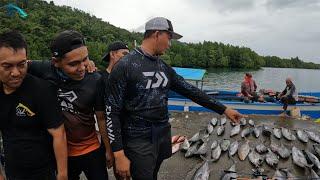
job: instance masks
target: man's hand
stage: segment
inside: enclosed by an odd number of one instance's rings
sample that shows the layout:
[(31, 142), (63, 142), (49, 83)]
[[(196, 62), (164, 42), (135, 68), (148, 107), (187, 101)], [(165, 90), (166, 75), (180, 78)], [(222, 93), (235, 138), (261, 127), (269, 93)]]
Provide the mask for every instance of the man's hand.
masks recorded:
[(0, 174), (0, 180), (5, 180), (4, 176)]
[(107, 166), (108, 170), (109, 169), (113, 166), (114, 162), (114, 156), (112, 151), (110, 150), (112, 149), (108, 149), (107, 151), (106, 149), (106, 154)]
[(241, 114), (237, 111), (230, 108), (227, 108), (224, 112), (224, 113), (231, 121), (235, 123), (239, 123), (241, 118), (246, 117), (248, 116), (246, 116)]
[(68, 178), (67, 173), (58, 173), (56, 179), (59, 180), (68, 180)]
[(125, 155), (123, 150), (119, 151), (118, 151), (114, 153), (115, 159), (116, 172), (117, 172), (121, 177), (126, 178), (131, 176), (130, 171), (130, 161)]
[(85, 67), (86, 65), (86, 70), (88, 73), (92, 73), (96, 71), (97, 71), (97, 67), (95, 65), (94, 61), (90, 60), (86, 60), (85, 64), (86, 62)]

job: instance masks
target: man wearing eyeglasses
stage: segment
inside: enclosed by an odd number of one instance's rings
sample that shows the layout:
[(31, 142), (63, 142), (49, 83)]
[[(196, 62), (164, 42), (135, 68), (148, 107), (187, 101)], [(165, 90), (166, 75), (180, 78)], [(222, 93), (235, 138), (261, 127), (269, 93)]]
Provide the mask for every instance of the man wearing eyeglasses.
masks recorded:
[(115, 158), (116, 171), (123, 177), (131, 176), (135, 180), (153, 180), (157, 179), (157, 175), (162, 161), (172, 155), (171, 138), (171, 127), (168, 121), (168, 94), (171, 89), (191, 99), (197, 103), (220, 114), (224, 114), (234, 122), (238, 122), (242, 115), (236, 111), (226, 107), (197, 88), (188, 83), (160, 58), (170, 46), (171, 39), (180, 39), (182, 36), (174, 31), (170, 20), (162, 17), (157, 17), (150, 20), (146, 23), (144, 37), (141, 47), (135, 49), (121, 59), (114, 67), (109, 76), (108, 87), (108, 102), (109, 106), (107, 113), (111, 119), (115, 140), (111, 143)]
[[(89, 61), (88, 54), (88, 50), (85, 44), (84, 38), (78, 31), (68, 30), (60, 33), (55, 37), (51, 45), (52, 59), (52, 63), (47, 61), (39, 62), (33, 61), (30, 65), (30, 72), (35, 75), (41, 78), (50, 81), (59, 88), (57, 93), (66, 129), (68, 145), (68, 177), (72, 180), (79, 179), (79, 176), (83, 171), (88, 180), (104, 180), (108, 179), (106, 168), (106, 156), (108, 167), (111, 167), (113, 163), (113, 155), (111, 150), (106, 128), (104, 113), (105, 109), (103, 88), (99, 83), (101, 77), (99, 73), (86, 73), (86, 67)], [(94, 116), (96, 116), (100, 133), (105, 149), (102, 149), (95, 128), (95, 120)]]

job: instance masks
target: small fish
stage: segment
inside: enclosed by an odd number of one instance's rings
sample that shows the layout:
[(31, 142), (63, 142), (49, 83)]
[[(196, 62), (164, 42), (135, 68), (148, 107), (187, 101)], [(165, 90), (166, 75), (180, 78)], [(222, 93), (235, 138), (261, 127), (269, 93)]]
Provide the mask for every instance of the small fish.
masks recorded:
[(267, 147), (263, 144), (258, 144), (255, 148), (258, 153), (263, 154), (261, 153), (266, 153), (268, 151)]
[(291, 153), (289, 149), (285, 147), (282, 143), (280, 143), (280, 147), (278, 148), (277, 153), (281, 158), (285, 159), (290, 157)]
[(229, 149), (229, 157), (233, 156), (237, 151), (239, 146), (239, 142), (237, 141), (235, 141), (231, 143)]
[(190, 146), (190, 147), (185, 154), (186, 159), (187, 158), (190, 157), (196, 153), (198, 149), (198, 147), (200, 144), (200, 142), (198, 141), (196, 142)]
[(255, 124), (253, 120), (251, 118), (248, 122), (249, 125), (253, 127), (255, 126)]
[(218, 119), (214, 117), (214, 118), (211, 119), (210, 122), (213, 126), (216, 126), (218, 122)]
[(305, 131), (297, 129), (299, 130), (296, 131), (298, 139), (302, 142), (307, 143), (308, 143), (309, 137), (308, 139), (308, 135)]
[(247, 121), (246, 120), (245, 118), (241, 118), (240, 120), (240, 124), (241, 126), (245, 126)]
[(285, 138), (286, 139), (290, 141), (292, 141), (296, 140), (296, 139), (295, 135), (291, 132), (292, 131), (286, 128), (283, 128), (282, 126), (281, 130), (282, 134)]
[(274, 180), (287, 180), (286, 175), (280, 171), (278, 170), (276, 170), (272, 178)]
[(310, 167), (311, 175), (311, 179), (316, 179), (314, 180), (320, 179), (320, 178), (316, 172), (311, 168)]
[(190, 144), (188, 140), (186, 138), (183, 143), (180, 145), (180, 149), (183, 151), (187, 151), (190, 147)]
[(320, 162), (318, 158), (313, 154), (309, 151), (307, 150), (302, 151), (304, 152), (306, 159), (310, 161), (314, 166), (315, 167), (318, 169), (320, 169)]
[(273, 129), (273, 134), (277, 139), (281, 139), (282, 136), (281, 131), (280, 129), (276, 128)]
[(192, 136), (189, 140), (191, 142), (196, 142), (200, 140), (199, 133), (198, 131), (197, 133)]
[(240, 129), (240, 124), (237, 125), (231, 129), (230, 136), (231, 137), (236, 135), (239, 134), (241, 127)]
[(276, 167), (279, 161), (279, 157), (269, 149), (268, 148), (268, 153), (266, 155), (266, 162), (269, 166), (274, 167)]
[(207, 126), (207, 131), (209, 135), (213, 132), (214, 128), (210, 122)]
[(226, 124), (227, 120), (226, 117), (222, 117), (220, 120), (220, 126), (221, 126), (225, 124)]
[(298, 178), (296, 177), (286, 168), (284, 168), (280, 169), (280, 170), (285, 173), (287, 180), (293, 180)]
[(242, 161), (245, 160), (249, 153), (250, 149), (249, 142), (247, 141), (241, 145), (238, 151), (238, 155), (240, 160)]
[(252, 128), (246, 128), (242, 130), (241, 135), (242, 138), (246, 137), (251, 134), (252, 130)]
[(206, 161), (198, 168), (193, 176), (192, 180), (208, 180), (210, 175), (209, 166), (208, 161)]
[(320, 156), (320, 144), (313, 144), (314, 151), (315, 151), (319, 158)]
[(236, 167), (234, 163), (227, 171), (225, 175), (220, 179), (222, 180), (233, 180), (237, 179)]
[(292, 149), (292, 153), (293, 163), (302, 168), (306, 167), (310, 167), (310, 165), (308, 164), (306, 159), (303, 153), (297, 148), (293, 146)]
[(253, 131), (254, 134), (257, 139), (260, 135), (262, 131), (262, 127), (260, 126), (256, 127), (255, 127)]
[(221, 149), (219, 143), (216, 148), (212, 150), (212, 161), (216, 161), (219, 160), (221, 153)]
[(201, 129), (199, 132), (199, 138), (204, 142), (209, 136), (209, 134), (206, 129)]
[(262, 133), (265, 137), (266, 136), (270, 137), (272, 133), (272, 128), (266, 125), (263, 125), (262, 128)]
[(257, 167), (261, 166), (264, 160), (264, 158), (259, 154), (252, 150), (249, 154), (248, 157), (250, 162), (256, 167)]
[(210, 148), (213, 149), (215, 149), (217, 147), (218, 143), (215, 139), (212, 143)]
[(223, 151), (227, 151), (230, 145), (230, 140), (226, 139), (223, 139), (220, 144), (222, 152)]
[(217, 135), (219, 136), (223, 134), (225, 129), (224, 126), (218, 126), (217, 131)]
[(319, 135), (318, 135), (315, 133), (311, 131), (306, 131), (307, 135), (308, 133), (309, 139), (310, 139), (315, 142), (319, 144), (320, 144), (320, 139)]
[(194, 153), (196, 154), (200, 154), (201, 155), (206, 154), (206, 153), (208, 149), (208, 143), (207, 142), (203, 142), (203, 144), (198, 148), (197, 152)]

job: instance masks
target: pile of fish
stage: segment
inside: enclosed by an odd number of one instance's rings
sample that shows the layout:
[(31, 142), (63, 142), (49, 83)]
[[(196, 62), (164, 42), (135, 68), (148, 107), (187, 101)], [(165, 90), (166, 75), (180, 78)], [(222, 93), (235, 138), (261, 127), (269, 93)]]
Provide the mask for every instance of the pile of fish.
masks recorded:
[[(277, 179), (282, 179), (295, 178), (288, 168), (278, 168), (278, 164), (281, 159), (285, 160), (291, 157), (294, 165), (306, 169), (310, 172), (306, 178), (320, 179), (316, 172), (320, 172), (320, 162), (318, 158), (320, 158), (320, 136), (316, 133), (309, 130), (298, 129), (294, 130), (283, 127), (272, 127), (268, 125), (255, 125), (255, 121), (242, 118), (239, 124), (237, 124), (230, 122), (232, 126), (230, 132), (225, 132), (225, 127), (227, 123), (227, 119), (223, 117), (220, 119), (214, 118), (210, 120), (206, 127), (195, 134), (190, 139), (186, 139), (181, 145), (180, 148), (186, 158), (194, 156), (198, 157), (200, 156), (204, 159), (203, 163), (193, 176), (193, 179), (209, 179), (209, 162), (217, 163), (220, 157), (223, 153), (227, 153), (230, 159), (234, 160), (237, 154), (239, 161), (235, 163), (228, 169), (223, 172), (225, 172), (221, 179), (225, 180), (236, 179), (239, 173), (236, 172), (235, 164), (238, 164), (247, 159), (252, 163), (254, 169), (258, 169), (265, 163), (272, 168), (275, 169), (274, 178)], [(302, 144), (312, 143), (313, 150), (304, 149), (300, 149), (294, 146), (277, 143), (275, 139), (282, 139), (283, 137), (288, 142), (300, 141)], [(262, 136), (270, 140), (253, 146), (248, 139), (249, 135), (255, 138)], [(228, 137), (231, 138), (220, 138), (224, 133), (229, 133)], [(215, 132), (218, 138), (210, 138)], [(240, 135), (242, 140), (237, 140), (236, 137)]]

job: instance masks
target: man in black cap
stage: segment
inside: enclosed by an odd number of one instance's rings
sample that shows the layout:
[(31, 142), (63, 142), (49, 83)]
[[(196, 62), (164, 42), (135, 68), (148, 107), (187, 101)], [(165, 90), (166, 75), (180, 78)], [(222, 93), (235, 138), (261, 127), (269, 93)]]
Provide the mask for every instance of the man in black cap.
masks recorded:
[(171, 39), (180, 39), (182, 36), (174, 31), (171, 23), (168, 19), (161, 17), (157, 17), (150, 20), (146, 23), (144, 38), (141, 47), (133, 50), (116, 64), (109, 76), (108, 89), (108, 104), (110, 105), (107, 109), (112, 122), (112, 128), (116, 139), (111, 143), (115, 158), (115, 163), (117, 171), (122, 177), (132, 176), (133, 179), (144, 180), (148, 180), (157, 179), (158, 171), (163, 160), (170, 157), (172, 153), (171, 144), (171, 127), (168, 121), (168, 96), (169, 90), (175, 91), (191, 99), (197, 103), (220, 114), (224, 114), (234, 122), (238, 122), (242, 115), (236, 111), (226, 107), (197, 88), (187, 82), (159, 57), (169, 48)]
[[(30, 65), (30, 72), (35, 75), (51, 82), (58, 87), (58, 95), (60, 106), (62, 110), (66, 129), (68, 145), (68, 175), (70, 180), (79, 179), (82, 170), (89, 180), (103, 180), (108, 179), (106, 168), (106, 155), (108, 159), (108, 166), (111, 167), (113, 163), (113, 155), (111, 150), (106, 128), (104, 113), (105, 107), (103, 99), (104, 93), (104, 88), (100, 83), (101, 76), (97, 73), (86, 73), (86, 66), (88, 63), (88, 51), (83, 37), (79, 32), (68, 30), (60, 33), (55, 37), (51, 45), (52, 59), (52, 63), (43, 61), (39, 62), (33, 61)], [(100, 143), (95, 128), (95, 120), (94, 116), (95, 114), (101, 136), (106, 152), (100, 147)]]

